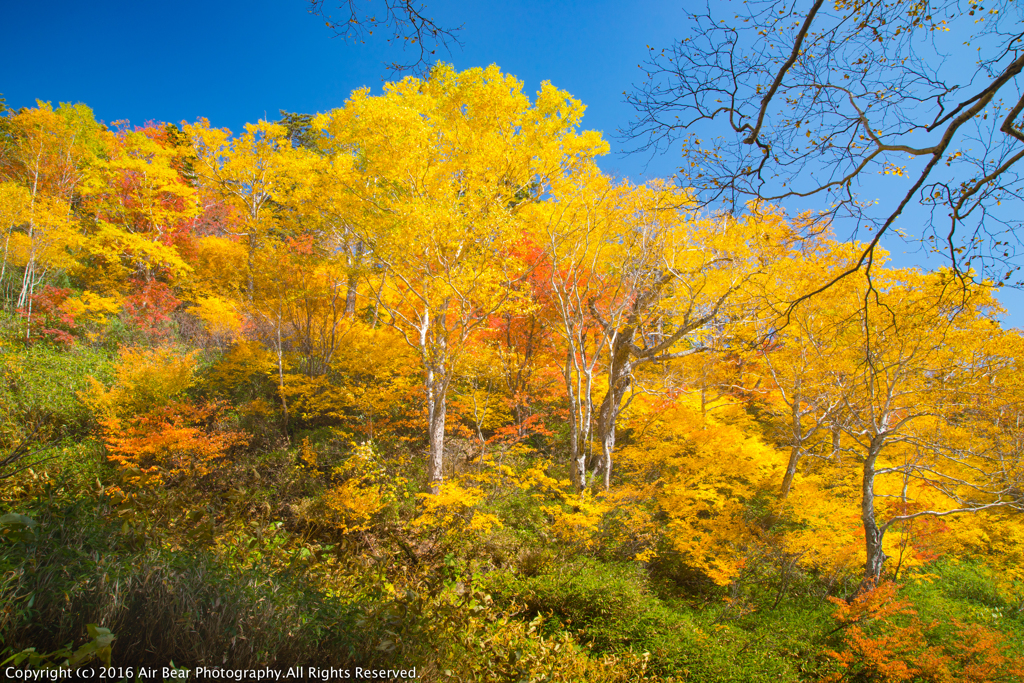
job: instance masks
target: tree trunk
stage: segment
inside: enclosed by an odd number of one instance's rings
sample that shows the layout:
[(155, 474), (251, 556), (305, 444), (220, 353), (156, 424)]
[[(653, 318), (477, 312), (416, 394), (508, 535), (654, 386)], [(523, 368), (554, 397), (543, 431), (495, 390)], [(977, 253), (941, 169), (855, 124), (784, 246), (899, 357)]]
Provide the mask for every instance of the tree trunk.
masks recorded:
[(345, 311), (345, 315), (350, 318), (354, 317), (356, 309), (357, 294), (358, 286), (358, 279), (355, 270), (361, 259), (363, 248), (361, 241), (357, 241), (353, 247), (349, 259), (349, 273), (347, 281), (347, 285)]
[(592, 398), (593, 392), (593, 367), (583, 362), (580, 367), (576, 366), (573, 346), (570, 341), (564, 373), (570, 406), (570, 453), (571, 477), (578, 490), (582, 491), (587, 487), (588, 453), (591, 439), (593, 410)]
[(602, 456), (601, 471), (603, 475), (605, 491), (610, 489), (613, 455), (615, 446), (616, 430), (615, 420), (613, 419), (604, 431), (602, 438)]
[(255, 232), (255, 228), (252, 228), (248, 236), (246, 284), (246, 293), (248, 301), (252, 302), (255, 286), (255, 279), (254, 275), (257, 246), (257, 240)]
[(801, 449), (798, 444), (792, 446), (786, 470), (782, 484), (779, 498), (783, 501), (787, 498), (797, 471), (798, 463), (801, 456)]
[(862, 581), (858, 590), (858, 595), (874, 588), (880, 580), (884, 563), (886, 559), (882, 545), (885, 529), (878, 526), (876, 519), (874, 486), (876, 473), (875, 466), (877, 458), (882, 446), (882, 437), (877, 436), (872, 439), (863, 468), (862, 491), (862, 521), (865, 533), (865, 539), (866, 559)]
[(284, 376), (283, 371), (283, 344), (281, 330), (283, 323), (279, 314), (276, 329), (276, 342), (277, 358), (279, 381), (279, 394), (283, 410), (284, 426), (284, 430), (286, 438), (290, 442), (289, 419), (289, 412), (285, 390)]
[(605, 490), (610, 489), (611, 475), (616, 439), (616, 422), (622, 408), (622, 403), (631, 385), (633, 366), (630, 356), (634, 329), (629, 328), (614, 340), (610, 355), (609, 378), (609, 387), (601, 405), (599, 416), (599, 435), (602, 446), (602, 457), (598, 467), (598, 472), (603, 475)]
[(567, 356), (564, 374), (569, 402), (569, 451), (571, 478), (577, 489), (581, 491), (586, 488), (586, 470), (585, 453), (581, 441), (580, 419), (577, 394), (574, 390), (572, 370), (572, 351), (570, 346)]
[(791, 489), (801, 455), (801, 448), (805, 437), (803, 433), (800, 408), (801, 398), (801, 377), (797, 375), (795, 389), (791, 398), (791, 406), (792, 434), (793, 442), (780, 492), (780, 501), (785, 501)]
[(432, 494), (437, 494), (443, 482), (443, 458), (446, 414), (446, 384), (433, 369), (428, 369), (426, 383), (428, 415), (428, 439), (429, 443), (428, 458), (428, 471), (429, 489)]

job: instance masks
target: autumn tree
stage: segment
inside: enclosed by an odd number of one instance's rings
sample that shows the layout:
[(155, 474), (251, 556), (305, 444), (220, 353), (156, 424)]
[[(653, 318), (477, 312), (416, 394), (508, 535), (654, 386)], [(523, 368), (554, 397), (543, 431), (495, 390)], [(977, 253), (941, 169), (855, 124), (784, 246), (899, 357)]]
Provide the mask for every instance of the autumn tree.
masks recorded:
[(847, 267), (858, 255), (858, 244), (845, 245), (820, 236), (812, 241), (803, 241), (784, 259), (777, 262), (764, 287), (766, 303), (777, 313), (758, 322), (765, 326), (755, 332), (755, 363), (748, 389), (757, 400), (769, 424), (773, 426), (776, 441), (789, 448), (789, 457), (779, 491), (784, 502), (791, 490), (802, 458), (809, 456), (827, 459), (834, 457), (840, 447), (843, 395), (833, 391), (834, 351), (846, 342), (840, 336), (855, 315), (859, 281), (853, 279), (835, 284), (835, 296), (810, 300), (792, 311), (788, 303), (813, 290), (824, 280)]
[(259, 251), (253, 296), (246, 309), (249, 319), (255, 323), (255, 333), (276, 356), (276, 377), (286, 431), (289, 423), (287, 376), (293, 371), (302, 376), (303, 393), (320, 391), (328, 380), (327, 374), (350, 325), (345, 316), (345, 292), (347, 272), (320, 250), (314, 248), (312, 236), (273, 243)]
[(90, 238), (85, 250), (98, 273), (91, 279), (110, 282), (115, 289), (130, 277), (143, 282), (151, 282), (161, 273), (171, 279), (182, 276), (190, 270), (175, 247), (175, 241), (200, 210), (194, 192), (177, 169), (181, 153), (163, 139), (164, 129), (154, 126), (132, 130), (125, 124), (120, 130), (104, 135), (107, 151), (105, 158), (96, 161), (81, 185), (90, 216)]
[(871, 296), (847, 302), (852, 314), (831, 330), (829, 386), (818, 398), (826, 403), (842, 402), (831, 418), (848, 439), (840, 450), (853, 456), (859, 468), (860, 508), (866, 555), (862, 591), (879, 582), (887, 555), (884, 535), (891, 529), (921, 517), (937, 518), (1021, 504), (1017, 492), (1021, 475), (1018, 458), (993, 438), (991, 425), (1002, 404), (987, 377), (1002, 373), (998, 325), (991, 319), (991, 306), (983, 290), (974, 290), (965, 302), (959, 289), (951, 286), (952, 274), (947, 271), (924, 275), (916, 271), (885, 271), (885, 281), (876, 281)]
[[(691, 26), (687, 35), (666, 49), (653, 49), (644, 69), (646, 80), (628, 97), (638, 116), (626, 131), (638, 147), (650, 149), (682, 148), (683, 162), (678, 178), (682, 185), (694, 188), (703, 203), (725, 202), (736, 208), (751, 197), (804, 209), (803, 201), (814, 201), (820, 217), (840, 226), (871, 233), (856, 261), (819, 287), (873, 262), (879, 242), (904, 224), (929, 248), (944, 253), (958, 278), (1013, 282), (1022, 214), (1012, 208), (1023, 195), (1020, 164), (1024, 156), (1024, 133), (1021, 129), (1024, 7), (1013, 1), (947, 0), (809, 0), (797, 3), (757, 0), (686, 13)], [(869, 179), (880, 174), (888, 176), (884, 192)]]
[(568, 453), (572, 480), (580, 490), (588, 486), (589, 463), (593, 462), (592, 441), (595, 419), (595, 397), (598, 390), (600, 363), (605, 345), (604, 332), (594, 319), (588, 303), (598, 297), (602, 289), (598, 271), (612, 260), (607, 253), (611, 247), (608, 207), (612, 205), (607, 199), (613, 188), (611, 182), (592, 164), (553, 189), (552, 201), (536, 207), (531, 218), (539, 224), (534, 230), (541, 235), (549, 266), (542, 271), (546, 278), (546, 303), (564, 348), (561, 370), (568, 406)]
[(246, 289), (250, 296), (254, 286), (254, 271), (258, 251), (276, 227), (274, 202), (282, 202), (298, 176), (310, 170), (315, 155), (306, 150), (292, 148), (286, 126), (261, 121), (257, 124), (247, 124), (243, 133), (235, 138), (227, 129), (213, 129), (204, 118), (195, 124), (184, 125), (183, 131), (191, 140), (196, 157), (194, 167), (197, 177), (213, 192), (223, 197), (238, 218), (237, 225), (228, 225), (227, 232), (243, 239), (247, 246)]
[(757, 317), (759, 305), (745, 288), (768, 269), (790, 236), (785, 225), (781, 234), (754, 216), (745, 220), (697, 220), (688, 222), (670, 208), (680, 203), (677, 195), (655, 196), (629, 209), (626, 231), (638, 241), (628, 253), (638, 261), (623, 260), (615, 279), (613, 304), (602, 312), (600, 299), (587, 304), (606, 335), (608, 366), (608, 386), (600, 408), (598, 427), (603, 459), (600, 467), (606, 489), (610, 487), (612, 460), (616, 439), (616, 424), (639, 369), (647, 365), (665, 363), (716, 348), (731, 333), (727, 330)]
[(522, 84), (493, 67), (457, 73), (449, 66), (438, 65), (427, 81), (411, 78), (386, 86), (383, 97), (371, 97), (367, 91), (356, 92), (345, 107), (319, 120), (334, 154), (350, 160), (351, 174), (337, 188), (356, 201), (357, 214), (338, 217), (338, 230), (356, 230), (385, 277), (378, 280), (376, 298), (386, 322), (400, 332), (408, 345), (419, 353), (423, 366), (429, 440), (428, 478), (435, 491), (442, 481), (447, 392), (466, 345), (493, 315), (517, 301), (523, 263), (509, 248), (522, 233), (521, 208), (540, 197), (552, 183), (586, 159), (607, 149), (597, 133), (577, 133), (583, 107), (565, 93), (545, 83), (533, 104), (521, 91)]
[(72, 205), (84, 174), (102, 147), (99, 141), (99, 127), (89, 109), (83, 105), (61, 104), (56, 110), (48, 103), (39, 103), (35, 109), (24, 109), (8, 117), (4, 125), (12, 141), (0, 163), (0, 172), (4, 179), (25, 189), (28, 194), (27, 206), (20, 200), (25, 212), (18, 230), (10, 226), (6, 235), (4, 271), (12, 264), (21, 268), (21, 281), (15, 307), (24, 309), (30, 325), (32, 310), (32, 294), (51, 271), (70, 268), (80, 240)]
[(0, 269), (0, 286), (2, 286), (6, 275), (12, 235), (15, 229), (22, 225), (28, 217), (31, 204), (31, 194), (27, 189), (14, 182), (3, 182), (0, 186), (0, 227), (4, 234), (3, 260)]
[[(554, 193), (544, 224), (552, 260), (551, 287), (560, 318), (558, 328), (567, 345), (564, 373), (571, 410), (570, 451), (574, 480), (581, 489), (587, 485), (586, 470), (600, 476), (606, 489), (610, 486), (617, 421), (632, 394), (636, 375), (645, 366), (661, 364), (709, 349), (713, 331), (754, 316), (757, 309), (749, 293), (739, 296), (746, 285), (762, 275), (790, 235), (788, 226), (756, 216), (747, 220), (703, 219), (681, 211), (687, 200), (686, 193), (656, 184), (649, 186), (611, 185), (607, 179), (593, 177), (587, 185), (568, 186)], [(608, 387), (594, 409), (595, 370), (603, 370)], [(585, 456), (594, 417), (601, 457)]]

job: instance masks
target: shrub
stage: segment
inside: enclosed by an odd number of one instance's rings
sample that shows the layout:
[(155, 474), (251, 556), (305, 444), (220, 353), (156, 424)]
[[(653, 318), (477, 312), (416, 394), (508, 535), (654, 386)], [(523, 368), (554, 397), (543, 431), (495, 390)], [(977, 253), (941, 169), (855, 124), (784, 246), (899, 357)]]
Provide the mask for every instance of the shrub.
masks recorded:
[(529, 618), (549, 615), (555, 618), (548, 623), (548, 632), (553, 633), (562, 628), (578, 634), (580, 641), (589, 644), (596, 653), (649, 652), (649, 670), (654, 673), (702, 681), (796, 681), (796, 673), (774, 653), (757, 648), (757, 643), (747, 634), (724, 625), (702, 625), (687, 613), (669, 608), (649, 591), (644, 574), (638, 564), (611, 564), (582, 559), (561, 568), (559, 572), (524, 578), (507, 573), (495, 573), (484, 583), (502, 603), (523, 605)]
[(0, 418), (4, 435), (10, 440), (16, 440), (37, 426), (44, 432), (40, 437), (57, 437), (82, 438), (92, 429), (92, 414), (77, 396), (79, 392), (87, 388), (89, 376), (109, 379), (111, 372), (110, 358), (102, 351), (78, 345), (67, 351), (61, 351), (47, 346), (36, 346), (8, 351), (0, 361)]
[(39, 652), (59, 649), (85, 632), (86, 623), (102, 624), (118, 636), (114, 648), (114, 662), (163, 666), (173, 659), (178, 665), (222, 665), (225, 661), (241, 667), (283, 663), (345, 664), (361, 640), (355, 622), (363, 606), (330, 598), (305, 584), (301, 577), (269, 571), (264, 567), (247, 569), (227, 565), (209, 552), (151, 548), (130, 529), (103, 522), (103, 506), (84, 498), (73, 504), (43, 505), (27, 511), (37, 524), (33, 537), (0, 537), (0, 602), (6, 606), (0, 613), (0, 641), (17, 651), (32, 646)]

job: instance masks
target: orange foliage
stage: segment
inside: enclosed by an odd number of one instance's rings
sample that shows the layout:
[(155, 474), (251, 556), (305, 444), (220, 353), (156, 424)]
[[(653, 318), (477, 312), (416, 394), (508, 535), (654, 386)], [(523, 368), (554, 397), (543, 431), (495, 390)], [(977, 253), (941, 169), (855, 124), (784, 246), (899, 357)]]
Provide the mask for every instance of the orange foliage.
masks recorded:
[(837, 630), (846, 628), (843, 650), (827, 652), (840, 669), (823, 680), (829, 681), (856, 680), (875, 680), (887, 683), (901, 683), (905, 681), (999, 683), (1017, 681), (1024, 671), (1024, 662), (1011, 659), (1006, 652), (1005, 637), (999, 632), (979, 624), (965, 624), (953, 619), (954, 632), (935, 645), (938, 624), (923, 622), (907, 600), (898, 597), (898, 586), (887, 582), (857, 597), (851, 602), (830, 598), (837, 606), (835, 617), (840, 624)]
[(105, 443), (111, 460), (128, 469), (137, 469), (151, 476), (150, 483), (169, 483), (176, 480), (200, 478), (215, 472), (231, 448), (245, 443), (247, 439), (244, 433), (236, 431), (218, 431), (211, 429), (210, 425), (222, 408), (221, 404), (194, 405), (187, 403), (172, 402), (143, 414), (124, 419), (111, 416), (100, 420)]
[(232, 447), (245, 443), (247, 439), (242, 432), (219, 430), (215, 420), (224, 408), (222, 403), (196, 404), (185, 394), (195, 381), (195, 353), (181, 354), (170, 348), (143, 349), (123, 348), (116, 366), (114, 385), (108, 389), (93, 378), (89, 389), (79, 396), (95, 412), (110, 459), (127, 469), (136, 469), (150, 475), (150, 483), (161, 484), (210, 475)]

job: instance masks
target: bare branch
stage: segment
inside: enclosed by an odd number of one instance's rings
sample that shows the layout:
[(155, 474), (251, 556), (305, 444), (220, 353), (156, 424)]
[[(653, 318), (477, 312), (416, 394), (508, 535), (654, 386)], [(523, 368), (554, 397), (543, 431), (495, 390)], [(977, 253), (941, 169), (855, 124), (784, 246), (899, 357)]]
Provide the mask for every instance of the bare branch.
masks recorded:
[[(1024, 6), (1009, 0), (994, 0), (982, 18), (967, 15), (974, 6), (964, 0), (937, 0), (920, 7), (912, 3), (881, 0), (834, 4), (820, 1), (748, 0), (729, 17), (717, 6), (686, 14), (692, 23), (688, 34), (641, 65), (647, 79), (626, 96), (638, 116), (622, 133), (635, 150), (653, 153), (679, 149), (683, 155), (677, 182), (693, 190), (701, 208), (743, 211), (746, 201), (759, 200), (783, 205), (793, 213), (814, 210), (818, 219), (856, 240), (863, 231), (870, 233), (858, 259), (807, 296), (818, 295), (858, 270), (870, 269), (882, 239), (908, 222), (922, 249), (943, 253), (959, 282), (1023, 284), (1009, 279), (1022, 268), (1016, 257), (1024, 246), (1024, 173), (1018, 170), (1024, 155), (1024, 134), (1016, 122), (1024, 107)], [(878, 173), (890, 176), (884, 191), (870, 179)]]
[(439, 47), (450, 55), (452, 46), (462, 46), (457, 34), (463, 27), (442, 27), (425, 13), (427, 7), (413, 0), (382, 0), (378, 3), (371, 0), (341, 0), (333, 11), (324, 0), (308, 0), (310, 7), (308, 12), (323, 19), (328, 27), (333, 30), (336, 37), (363, 42), (377, 30), (391, 33), (388, 42), (401, 42), (403, 49), (411, 50), (413, 58), (402, 63), (392, 62), (388, 67), (394, 72), (410, 71), (425, 72), (432, 66)]

